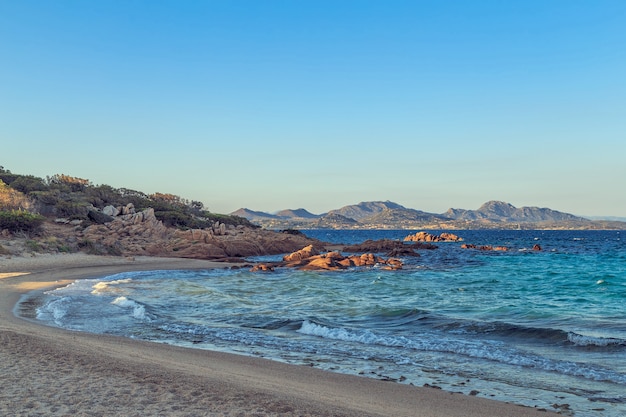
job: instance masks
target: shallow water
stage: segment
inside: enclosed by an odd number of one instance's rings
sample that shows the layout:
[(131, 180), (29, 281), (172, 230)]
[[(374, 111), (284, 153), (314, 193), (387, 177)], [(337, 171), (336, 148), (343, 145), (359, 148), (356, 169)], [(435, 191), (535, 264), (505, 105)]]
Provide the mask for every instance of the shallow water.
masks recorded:
[[(580, 415), (626, 416), (626, 248), (619, 232), (579, 231), (457, 231), (468, 243), (510, 246), (509, 252), (485, 252), (461, 249), (459, 243), (439, 243), (436, 250), (421, 250), (419, 258), (406, 258), (404, 270), (356, 269), (343, 272), (306, 272), (293, 270), (259, 273), (237, 270), (131, 272), (80, 281), (52, 291), (31, 294), (21, 311), (48, 324), (75, 330), (119, 335), (197, 348), (221, 350), (421, 386), (427, 384), (448, 390)], [(409, 231), (307, 231), (307, 235), (336, 243), (359, 243), (367, 239), (403, 238)], [(539, 252), (530, 250), (536, 242), (544, 249)]]

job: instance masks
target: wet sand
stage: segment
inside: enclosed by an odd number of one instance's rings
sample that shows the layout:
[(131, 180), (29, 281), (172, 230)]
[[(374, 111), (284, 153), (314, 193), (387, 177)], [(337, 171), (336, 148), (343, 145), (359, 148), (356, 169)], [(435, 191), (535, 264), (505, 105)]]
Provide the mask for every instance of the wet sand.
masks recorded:
[(63, 254), (32, 257), (0, 258), (0, 415), (25, 416), (266, 416), (485, 416), (541, 416), (552, 415), (545, 411), (429, 388), (417, 387), (356, 376), (338, 374), (303, 366), (290, 365), (258, 358), (185, 348), (118, 337), (60, 330), (16, 317), (13, 310), (21, 295), (31, 290), (59, 286), (80, 278), (97, 277), (130, 270), (220, 268), (229, 266), (223, 263), (195, 260), (144, 257), (132, 258)]

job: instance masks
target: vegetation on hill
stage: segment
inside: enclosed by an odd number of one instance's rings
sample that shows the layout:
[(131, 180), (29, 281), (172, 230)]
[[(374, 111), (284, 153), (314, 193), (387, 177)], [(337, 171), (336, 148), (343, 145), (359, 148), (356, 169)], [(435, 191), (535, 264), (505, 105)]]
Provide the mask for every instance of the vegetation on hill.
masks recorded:
[(166, 225), (186, 229), (198, 229), (211, 227), (215, 222), (252, 227), (257, 227), (242, 217), (211, 213), (205, 209), (202, 202), (187, 200), (173, 194), (163, 193), (146, 194), (142, 192), (125, 188), (114, 188), (108, 185), (94, 185), (89, 180), (62, 174), (53, 175), (44, 179), (29, 175), (14, 174), (0, 165), (0, 230), (6, 229), (12, 232), (37, 232), (46, 218), (65, 218), (69, 220), (80, 220), (83, 225), (89, 225), (98, 219), (97, 215), (105, 206), (125, 207), (132, 203), (136, 211), (153, 207), (156, 217)]

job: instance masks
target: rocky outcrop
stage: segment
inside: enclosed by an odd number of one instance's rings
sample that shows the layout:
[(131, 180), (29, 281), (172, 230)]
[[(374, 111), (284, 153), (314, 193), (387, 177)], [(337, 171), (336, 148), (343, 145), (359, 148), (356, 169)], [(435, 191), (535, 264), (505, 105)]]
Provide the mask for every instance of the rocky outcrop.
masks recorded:
[[(93, 225), (86, 228), (79, 235), (84, 245), (97, 246), (100, 252), (113, 254), (182, 257), (186, 258), (231, 260), (236, 258), (292, 252), (309, 244), (319, 249), (323, 248), (323, 243), (300, 234), (296, 235), (232, 225), (217, 222), (209, 229), (180, 230), (167, 227), (155, 217), (154, 210), (150, 208), (137, 213), (133, 207), (125, 206), (117, 210), (118, 214), (106, 223)], [(110, 214), (116, 212), (107, 210)]]
[(431, 234), (423, 231), (415, 233), (414, 235), (409, 235), (404, 238), (404, 241), (423, 242), (456, 242), (464, 240), (458, 236), (454, 234), (445, 232), (438, 235)]
[[(138, 213), (131, 213), (114, 217), (106, 223), (89, 226), (82, 231), (82, 241), (100, 245), (106, 248), (116, 248), (116, 252), (132, 255), (151, 255), (161, 253), (163, 244), (171, 237), (172, 232), (155, 217), (154, 210), (150, 208)], [(99, 213), (103, 216), (107, 214)]]
[(353, 267), (368, 267), (379, 266), (385, 270), (396, 270), (402, 268), (402, 263), (399, 259), (393, 258), (384, 259), (371, 253), (367, 253), (360, 255), (345, 256), (337, 251), (333, 251), (322, 254), (317, 253), (313, 246), (308, 246), (300, 250), (294, 252), (283, 257), (283, 262), (271, 264), (259, 264), (254, 266), (250, 271), (272, 271), (277, 267), (283, 267), (296, 268), (302, 270), (317, 270), (338, 271)]
[(319, 251), (315, 250), (312, 244), (297, 251), (284, 256), (282, 261), (289, 263), (299, 262), (305, 259), (311, 258), (311, 257), (319, 255)]

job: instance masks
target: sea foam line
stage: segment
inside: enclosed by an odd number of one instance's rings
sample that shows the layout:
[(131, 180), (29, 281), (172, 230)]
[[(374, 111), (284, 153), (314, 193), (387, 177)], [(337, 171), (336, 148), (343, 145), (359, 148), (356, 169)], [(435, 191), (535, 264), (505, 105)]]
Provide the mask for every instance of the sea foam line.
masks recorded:
[(358, 331), (341, 328), (330, 328), (305, 320), (298, 332), (304, 334), (336, 340), (393, 347), (402, 347), (420, 351), (426, 351), (455, 354), (517, 366), (564, 374), (599, 381), (606, 381), (621, 384), (626, 384), (626, 374), (575, 362), (554, 360), (529, 353), (520, 350), (507, 348), (503, 343), (492, 341), (473, 341), (448, 339), (444, 340), (434, 334), (424, 335), (418, 339), (412, 339), (402, 336), (379, 336), (368, 330)]

